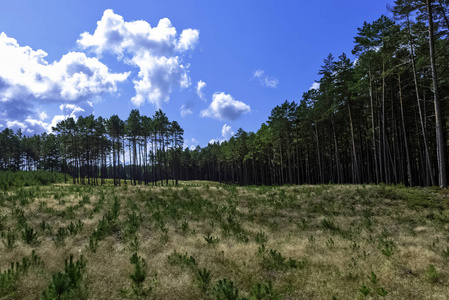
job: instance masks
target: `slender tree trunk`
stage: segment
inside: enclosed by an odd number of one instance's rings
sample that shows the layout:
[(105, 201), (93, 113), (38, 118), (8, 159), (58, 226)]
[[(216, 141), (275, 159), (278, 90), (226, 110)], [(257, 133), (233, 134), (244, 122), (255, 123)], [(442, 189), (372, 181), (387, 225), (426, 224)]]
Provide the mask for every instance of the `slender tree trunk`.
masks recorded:
[(123, 154), (123, 172), (124, 184), (127, 184), (126, 178), (127, 180), (126, 171), (126, 164), (125, 147), (125, 136), (122, 137), (123, 143), (122, 142)]
[(432, 0), (427, 0), (428, 23), (429, 31), (430, 60), (431, 64), (433, 86), (434, 104), (435, 111), (436, 133), (437, 158), (438, 164), (438, 183), (441, 188), (447, 188), (446, 170), (445, 155), (445, 150), (443, 128), (440, 103), (438, 92), (438, 81), (436, 65), (435, 59), (434, 38), (433, 18), (432, 5)]
[(404, 143), (406, 155), (407, 172), (408, 176), (408, 182), (410, 186), (413, 186), (413, 181), (411, 165), (410, 158), (408, 142), (407, 133), (405, 123), (404, 111), (403, 106), (403, 99), (402, 90), (401, 77), (399, 73), (398, 76), (399, 96), (400, 104), (401, 120), (403, 133), (404, 137)]
[(433, 169), (432, 162), (430, 158), (429, 147), (427, 141), (427, 134), (426, 129), (424, 124), (425, 120), (423, 118), (419, 96), (418, 75), (417, 77), (416, 69), (414, 47), (412, 39), (409, 16), (407, 16), (408, 32), (408, 37), (410, 49), (410, 56), (412, 65), (413, 77), (413, 81), (415, 88), (416, 99), (418, 106), (418, 110), (421, 127), (421, 131), (423, 138), (423, 143), (424, 151), (426, 159), (426, 172), (428, 172), (430, 179), (432, 185), (435, 185), (435, 181)]
[(375, 174), (375, 182), (379, 184), (379, 166), (377, 158), (376, 140), (375, 135), (376, 130), (375, 129), (375, 119), (374, 114), (373, 93), (373, 83), (371, 71), (371, 64), (369, 67), (369, 77), (370, 85), (369, 89), (370, 99), (371, 119), (372, 132), (374, 156)]
[(322, 183), (322, 174), (321, 159), (320, 148), (319, 137), (317, 127), (318, 127), (317, 122), (315, 119), (315, 133), (316, 137), (317, 151), (318, 160), (319, 176), (319, 182)]
[(350, 97), (347, 101), (348, 111), (350, 123), (351, 140), (352, 148), (352, 155), (353, 175), (353, 183), (360, 183), (360, 177), (358, 167), (357, 155), (354, 135), (354, 131), (352, 117), (350, 103)]

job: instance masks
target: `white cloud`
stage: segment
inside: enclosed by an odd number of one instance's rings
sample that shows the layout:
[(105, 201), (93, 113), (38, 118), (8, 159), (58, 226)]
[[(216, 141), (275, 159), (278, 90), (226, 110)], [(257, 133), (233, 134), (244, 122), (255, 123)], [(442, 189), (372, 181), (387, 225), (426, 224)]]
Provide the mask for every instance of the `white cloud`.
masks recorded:
[(279, 83), (278, 79), (271, 77), (265, 77), (263, 81), (264, 85), (267, 87), (271, 88), (275, 88), (277, 87)]
[(15, 129), (15, 130), (19, 129), (19, 128), (23, 130), (26, 129), (27, 126), (23, 123), (18, 121), (7, 121), (6, 123), (6, 127), (11, 129)]
[(211, 139), (208, 144), (211, 144), (220, 143), (220, 141), (215, 139)]
[(180, 55), (194, 48), (199, 38), (199, 31), (194, 29), (185, 29), (178, 37), (176, 29), (167, 18), (161, 19), (156, 27), (152, 27), (148, 22), (142, 20), (129, 22), (125, 22), (123, 18), (109, 9), (104, 12), (101, 20), (97, 22), (97, 28), (93, 34), (85, 32), (81, 36), (77, 43), (84, 49), (92, 49), (98, 56), (106, 52), (111, 52), (115, 54), (126, 63), (139, 68), (138, 77), (133, 79), (136, 94), (131, 100), (137, 107), (147, 101), (159, 107), (163, 101), (168, 101), (173, 88), (177, 86), (185, 88), (191, 85), (188, 73), (189, 66), (183, 64)]
[(185, 29), (181, 34), (176, 46), (178, 50), (183, 51), (190, 50), (188, 49), (193, 49), (197, 43), (199, 39), (199, 31), (197, 30), (189, 29)]
[(261, 78), (263, 76), (264, 72), (264, 71), (259, 69), (253, 72), (253, 77), (256, 78)]
[[(93, 112), (93, 108), (92, 103), (88, 102), (80, 103), (80, 106), (72, 104), (63, 104), (59, 107), (63, 114), (64, 115), (56, 115), (52, 118), (51, 122), (43, 122), (43, 119), (35, 119), (29, 114), (23, 122), (13, 121), (7, 121), (7, 127), (16, 130), (20, 128), (27, 134), (39, 133), (44, 131), (50, 133), (54, 130), (51, 128), (56, 127), (57, 123), (70, 117), (71, 117), (77, 120), (79, 116), (84, 115), (89, 115)], [(47, 119), (48, 118), (44, 112), (37, 114), (41, 118), (43, 113)]]
[(219, 120), (235, 120), (241, 117), (241, 115), (250, 112), (250, 106), (240, 101), (236, 100), (230, 95), (223, 92), (219, 93), (214, 93), (212, 101), (207, 109), (201, 111), (200, 115), (203, 117), (208, 117), (213, 118)]
[(310, 90), (315, 89), (315, 90), (319, 89), (320, 85), (320, 83), (318, 82), (314, 82), (310, 88), (308, 89)]
[(276, 78), (271, 76), (265, 75), (265, 71), (260, 69), (253, 71), (253, 78), (258, 79), (261, 85), (267, 87), (271, 88), (275, 88), (278, 86), (279, 82), (280, 81)]
[(201, 80), (197, 82), (196, 90), (197, 94), (201, 100), (206, 101), (207, 101), (205, 96), (203, 92), (202, 91), (203, 88), (206, 87), (207, 84), (203, 81)]
[(76, 101), (97, 95), (107, 92), (115, 92), (117, 89), (116, 84), (124, 80), (128, 77), (129, 73), (124, 73), (118, 74), (110, 73), (108, 67), (95, 58), (89, 58), (84, 53), (76, 52), (70, 52), (64, 55), (61, 59), (50, 64), (45, 59), (47, 53), (40, 49), (36, 51), (27, 46), (23, 47), (19, 45), (15, 39), (9, 37), (4, 33), (0, 33), (0, 66), (0, 80), (3, 84), (0, 93), (0, 99), (5, 102), (13, 99), (20, 98), (30, 97), (43, 100), (59, 100)]
[(186, 142), (183, 145), (183, 149), (187, 149), (188, 148), (193, 151), (194, 150), (196, 149), (199, 143), (195, 138), (192, 138), (184, 141)]
[(71, 117), (77, 120), (79, 116), (84, 115), (84, 116), (89, 115), (93, 113), (93, 105), (91, 102), (87, 102), (79, 105), (69, 104), (63, 104), (59, 106), (60, 109), (66, 117), (66, 118)]
[(70, 52), (62, 56), (60, 60), (50, 63), (45, 60), (47, 53), (41, 49), (35, 50), (27, 46), (20, 46), (16, 40), (9, 37), (4, 33), (0, 33), (0, 121), (6, 122), (7, 126), (23, 128), (25, 126), (29, 127), (29, 132), (37, 132), (48, 131), (48, 123), (42, 122), (48, 117), (45, 112), (40, 111), (34, 106), (38, 105), (58, 102), (67, 103), (84, 103), (89, 99), (97, 97), (105, 93), (116, 92), (118, 83), (126, 80), (130, 73), (111, 73), (108, 67), (95, 58), (91, 58), (80, 52)]
[(41, 112), (39, 112), (38, 115), (40, 120), (42, 121), (48, 118), (48, 115), (43, 111)]
[(188, 105), (190, 104), (185, 104), (180, 107), (180, 113), (183, 118), (188, 115), (193, 113), (193, 112), (190, 106)]
[(234, 132), (232, 130), (230, 125), (224, 124), (222, 128), (222, 137), (226, 140), (227, 140), (233, 136), (234, 136)]

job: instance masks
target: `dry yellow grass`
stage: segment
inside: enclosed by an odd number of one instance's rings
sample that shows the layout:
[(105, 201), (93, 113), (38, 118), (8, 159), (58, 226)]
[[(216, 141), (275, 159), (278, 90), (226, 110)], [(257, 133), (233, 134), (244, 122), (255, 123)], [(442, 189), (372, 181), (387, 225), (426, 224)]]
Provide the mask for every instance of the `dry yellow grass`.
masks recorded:
[[(445, 192), (439, 190), (399, 187), (346, 185), (270, 187), (245, 187), (223, 186), (207, 182), (184, 182), (178, 187), (125, 186), (119, 187), (108, 186), (98, 187), (58, 185), (30, 189), (33, 196), (22, 203), (13, 197), (18, 191), (2, 196), (0, 203), (1, 226), (4, 243), (0, 243), (0, 267), (5, 270), (14, 262), (29, 256), (33, 248), (45, 264), (32, 269), (16, 278), (12, 289), (0, 291), (0, 295), (8, 299), (37, 299), (50, 284), (53, 274), (64, 271), (64, 261), (71, 253), (77, 259), (81, 254), (88, 260), (84, 275), (88, 299), (113, 299), (136, 298), (165, 299), (221, 299), (216, 288), (218, 281), (225, 278), (232, 281), (240, 296), (255, 300), (259, 296), (253, 291), (258, 283), (264, 285), (272, 282), (272, 288), (262, 299), (381, 299), (380, 287), (388, 292), (384, 299), (446, 299), (449, 294), (448, 258), (444, 253), (449, 245), (449, 212)], [(136, 253), (146, 261), (145, 297), (136, 295), (130, 275), (135, 271), (130, 259), (136, 248), (132, 244), (136, 235), (139, 245)], [(89, 248), (89, 243), (103, 217), (110, 211), (116, 198), (120, 205), (119, 213), (112, 227), (99, 242), (96, 252)], [(38, 232), (38, 243), (27, 244), (20, 236), (24, 229), (14, 209), (23, 208), (26, 223)], [(66, 237), (63, 243), (55, 243), (57, 230), (79, 220), (84, 224), (82, 231)], [(196, 278), (199, 268), (210, 270), (211, 281), (207, 289), (202, 290)], [(16, 230), (15, 248), (6, 248), (6, 229)], [(130, 234), (130, 214), (141, 215), (141, 221), (135, 233)], [(196, 262), (190, 266), (181, 258), (174, 262), (168, 259), (174, 252), (188, 259), (191, 255)], [(51, 230), (40, 230), (42, 219), (51, 226)], [(267, 241), (255, 240), (260, 231), (266, 235)], [(208, 243), (205, 239), (208, 235), (219, 242)], [(372, 272), (376, 274), (378, 281), (371, 280)], [(363, 296), (363, 286), (370, 290)], [(436, 273), (431, 271), (431, 265), (435, 267)]]

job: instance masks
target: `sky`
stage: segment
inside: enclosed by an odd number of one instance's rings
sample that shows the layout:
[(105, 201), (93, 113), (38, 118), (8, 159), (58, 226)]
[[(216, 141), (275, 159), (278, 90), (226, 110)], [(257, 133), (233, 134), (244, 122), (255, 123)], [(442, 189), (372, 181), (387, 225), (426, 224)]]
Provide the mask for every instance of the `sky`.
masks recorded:
[(247, 131), (257, 131), (268, 118), (273, 108), (285, 101), (299, 101), (303, 93), (316, 86), (317, 74), (324, 59), (330, 53), (337, 57), (344, 52), (352, 58), (353, 38), (364, 21), (372, 22), (384, 14), (388, 16), (386, 0), (366, 1), (348, 0), (296, 1), (267, 0), (223, 1), (214, 0), (114, 1), (57, 0), (29, 1), (16, 0), (0, 2), (0, 131), (5, 128), (20, 129), (27, 135), (51, 131), (51, 127), (65, 118), (92, 115), (107, 118), (115, 114), (125, 120), (132, 109), (138, 109), (142, 115), (152, 116), (157, 109), (162, 109), (171, 121), (176, 120), (184, 130), (185, 145), (189, 147), (206, 146), (209, 142), (229, 139), (240, 127)]

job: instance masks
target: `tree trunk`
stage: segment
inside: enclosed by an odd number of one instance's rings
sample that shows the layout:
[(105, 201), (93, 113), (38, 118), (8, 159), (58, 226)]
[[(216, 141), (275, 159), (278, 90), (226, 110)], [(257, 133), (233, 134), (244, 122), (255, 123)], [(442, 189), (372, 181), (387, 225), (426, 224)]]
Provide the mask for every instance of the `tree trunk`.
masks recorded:
[(411, 186), (413, 186), (413, 182), (411, 165), (409, 151), (408, 141), (404, 115), (403, 104), (402, 90), (401, 81), (401, 77), (399, 73), (398, 75), (399, 96), (400, 104), (401, 120), (403, 133), (404, 137), (404, 141), (406, 156), (407, 171), (409, 184)]
[(432, 6), (431, 8), (432, 0), (427, 0), (428, 23), (429, 31), (430, 60), (431, 64), (433, 86), (434, 104), (435, 111), (436, 133), (437, 158), (438, 164), (438, 183), (441, 188), (447, 188), (446, 172), (445, 157), (445, 150), (442, 120), (440, 103), (438, 95), (438, 80), (435, 59), (434, 36)]

